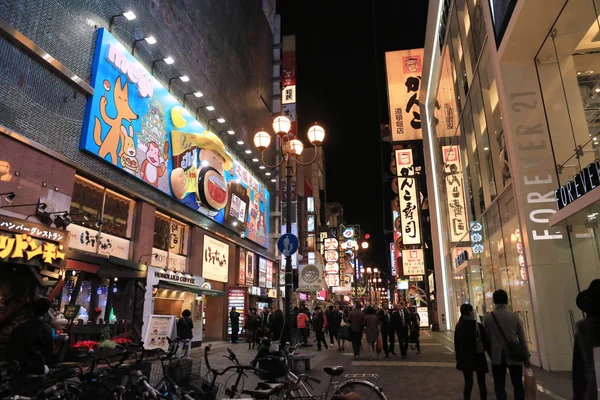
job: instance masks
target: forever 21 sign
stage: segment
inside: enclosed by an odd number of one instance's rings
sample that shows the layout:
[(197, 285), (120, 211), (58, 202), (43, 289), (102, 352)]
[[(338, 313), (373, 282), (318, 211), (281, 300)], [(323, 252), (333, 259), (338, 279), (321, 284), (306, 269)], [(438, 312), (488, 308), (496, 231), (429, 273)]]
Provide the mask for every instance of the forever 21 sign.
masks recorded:
[(577, 174), (573, 178), (572, 180), (567, 182), (554, 192), (558, 211), (572, 202), (576, 200), (598, 186), (600, 186), (600, 160), (596, 160), (584, 168)]

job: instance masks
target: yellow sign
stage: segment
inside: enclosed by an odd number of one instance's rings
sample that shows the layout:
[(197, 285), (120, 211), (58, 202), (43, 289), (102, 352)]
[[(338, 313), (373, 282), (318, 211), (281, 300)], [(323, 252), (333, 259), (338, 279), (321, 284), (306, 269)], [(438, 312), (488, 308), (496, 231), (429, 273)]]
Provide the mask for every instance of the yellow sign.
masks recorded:
[(63, 249), (63, 245), (59, 245), (47, 242), (43, 243), (25, 234), (19, 234), (14, 237), (10, 237), (3, 234), (0, 237), (0, 258), (6, 261), (14, 259), (25, 259), (28, 261), (36, 257), (41, 257), (44, 263), (51, 264), (58, 260), (64, 260), (65, 256)]

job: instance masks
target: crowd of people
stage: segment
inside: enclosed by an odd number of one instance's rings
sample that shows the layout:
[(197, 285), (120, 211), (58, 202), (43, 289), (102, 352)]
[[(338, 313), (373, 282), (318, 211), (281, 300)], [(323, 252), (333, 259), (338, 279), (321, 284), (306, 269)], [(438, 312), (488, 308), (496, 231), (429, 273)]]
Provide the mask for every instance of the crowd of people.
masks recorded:
[[(410, 342), (420, 354), (419, 331), (421, 321), (414, 307), (407, 308), (403, 302), (390, 309), (376, 308), (370, 305), (364, 308), (357, 302), (354, 307), (342, 306), (337, 307), (329, 306), (324, 310), (319, 306), (315, 306), (312, 313), (305, 307), (295, 307), (292, 312), (291, 319), (294, 343), (301, 343), (305, 346), (309, 346), (310, 333), (314, 330), (317, 351), (337, 347), (338, 351), (345, 351), (346, 342), (351, 342), (355, 360), (361, 355), (363, 335), (366, 339), (371, 359), (383, 352), (385, 357), (396, 354), (394, 350), (397, 337), (399, 351), (403, 360), (407, 355)], [(284, 315), (282, 309), (270, 309), (266, 307), (260, 312), (253, 306), (246, 315), (243, 329), (246, 333), (249, 349), (253, 349), (261, 338), (279, 340), (284, 327)], [(237, 344), (240, 314), (233, 307), (229, 315), (232, 328), (231, 342)]]

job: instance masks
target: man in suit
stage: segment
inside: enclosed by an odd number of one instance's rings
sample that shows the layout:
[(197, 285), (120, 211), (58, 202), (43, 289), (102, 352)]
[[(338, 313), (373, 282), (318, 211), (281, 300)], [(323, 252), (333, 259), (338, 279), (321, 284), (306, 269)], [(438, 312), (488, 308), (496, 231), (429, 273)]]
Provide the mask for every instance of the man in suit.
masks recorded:
[(484, 321), (484, 327), (491, 344), (491, 353), (492, 371), (494, 379), (495, 394), (498, 400), (507, 400), (507, 395), (505, 387), (506, 375), (507, 368), (514, 388), (514, 396), (515, 400), (525, 400), (525, 395), (522, 381), (523, 365), (529, 367), (529, 359), (524, 362), (511, 359), (508, 350), (508, 341), (515, 341), (516, 339), (525, 346), (526, 354), (529, 354), (523, 326), (517, 314), (508, 309), (508, 295), (506, 291), (502, 290), (496, 290), (493, 295), (493, 299), (495, 306), (493, 313), (486, 314)]
[(391, 320), (392, 326), (398, 338), (399, 345), (402, 359), (406, 358), (408, 347), (409, 333), (408, 335), (409, 319), (410, 317), (404, 302), (400, 302), (400, 303), (396, 305), (396, 310), (392, 313)]
[(378, 318), (379, 322), (382, 341), (383, 350), (386, 358), (389, 358), (390, 350), (388, 343), (390, 336), (392, 339), (394, 335), (391, 327), (390, 314), (386, 313), (384, 309), (380, 309), (378, 312)]

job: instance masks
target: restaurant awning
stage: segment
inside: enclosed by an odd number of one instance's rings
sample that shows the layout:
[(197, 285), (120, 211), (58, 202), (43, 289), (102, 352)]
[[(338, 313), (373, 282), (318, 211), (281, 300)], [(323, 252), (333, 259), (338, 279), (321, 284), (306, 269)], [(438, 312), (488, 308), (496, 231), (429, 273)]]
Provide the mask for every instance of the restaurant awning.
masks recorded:
[(172, 282), (168, 281), (160, 280), (158, 286), (159, 289), (163, 289), (183, 291), (190, 292), (194, 293), (198, 295), (219, 296), (225, 296), (226, 294), (225, 292), (217, 290), (199, 287), (199, 286), (182, 283)]

